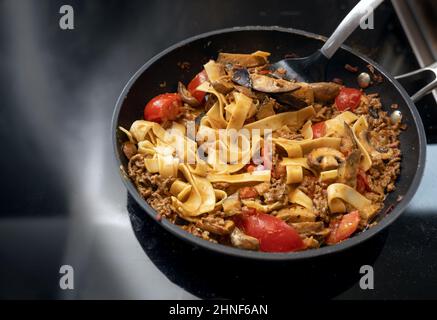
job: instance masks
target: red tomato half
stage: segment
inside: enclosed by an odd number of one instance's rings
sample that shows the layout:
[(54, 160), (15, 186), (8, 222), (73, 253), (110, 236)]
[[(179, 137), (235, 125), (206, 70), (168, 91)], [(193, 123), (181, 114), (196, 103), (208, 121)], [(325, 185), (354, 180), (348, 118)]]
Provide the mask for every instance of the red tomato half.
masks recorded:
[(173, 93), (166, 93), (157, 96), (150, 100), (145, 107), (144, 112), (144, 116), (145, 120), (157, 122), (161, 122), (169, 120), (175, 120), (180, 111), (180, 107), (182, 106), (182, 102), (181, 98), (179, 94)]
[(247, 235), (257, 238), (260, 243), (260, 250), (266, 252), (285, 252), (296, 251), (304, 248), (304, 244), (298, 233), (289, 225), (280, 219), (268, 214), (257, 212), (254, 214), (241, 214), (235, 222), (239, 228), (243, 229)]
[(358, 211), (353, 211), (344, 215), (340, 221), (336, 223), (331, 227), (332, 229), (327, 241), (328, 244), (334, 244), (344, 240), (350, 237), (357, 229), (360, 220), (360, 216)]
[(326, 126), (325, 122), (319, 122), (312, 125), (313, 137), (314, 139), (322, 137), (326, 134)]
[(205, 70), (203, 70), (195, 76), (188, 85), (187, 88), (190, 93), (194, 97), (200, 102), (202, 102), (204, 98), (206, 93), (205, 92), (196, 90), (197, 87), (204, 82), (208, 80), (207, 74)]
[(335, 100), (335, 103), (339, 111), (343, 111), (347, 110), (354, 111), (355, 108), (359, 105), (362, 93), (360, 90), (352, 88), (348, 88), (344, 87), (340, 91), (338, 95)]

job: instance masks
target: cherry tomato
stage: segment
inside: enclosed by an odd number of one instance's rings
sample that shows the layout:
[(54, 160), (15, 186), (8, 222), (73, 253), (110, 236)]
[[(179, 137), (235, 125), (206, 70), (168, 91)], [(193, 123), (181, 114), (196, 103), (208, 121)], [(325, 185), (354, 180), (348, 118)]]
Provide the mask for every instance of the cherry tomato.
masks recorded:
[(182, 102), (181, 98), (179, 94), (173, 93), (166, 93), (157, 96), (150, 100), (145, 107), (144, 112), (144, 116), (145, 120), (157, 122), (161, 122), (169, 120), (175, 120), (180, 111), (180, 107), (182, 106)]
[(326, 134), (326, 126), (325, 122), (319, 122), (312, 125), (313, 137), (314, 139), (322, 137)]
[(331, 232), (327, 240), (327, 244), (334, 244), (344, 240), (348, 238), (356, 231), (360, 221), (360, 216), (358, 211), (353, 211), (344, 215), (340, 221), (335, 221), (331, 227)]
[(254, 214), (241, 214), (236, 223), (238, 227), (242, 229), (248, 235), (257, 238), (260, 243), (260, 250), (266, 252), (285, 252), (296, 251), (304, 248), (304, 244), (298, 233), (289, 225), (280, 219), (268, 214), (257, 212)]
[(357, 174), (357, 190), (359, 193), (363, 193), (366, 191), (370, 190), (369, 183), (368, 185), (368, 180), (367, 176), (365, 172), (361, 170), (359, 170)]
[(203, 70), (195, 76), (188, 85), (187, 88), (190, 93), (194, 97), (200, 102), (202, 102), (204, 98), (206, 93), (205, 92), (196, 90), (196, 88), (204, 82), (208, 80), (207, 74), (205, 70)]
[(335, 103), (339, 111), (351, 110), (352, 112), (359, 105), (362, 93), (359, 89), (349, 88), (343, 87), (340, 91), (338, 95), (335, 100)]

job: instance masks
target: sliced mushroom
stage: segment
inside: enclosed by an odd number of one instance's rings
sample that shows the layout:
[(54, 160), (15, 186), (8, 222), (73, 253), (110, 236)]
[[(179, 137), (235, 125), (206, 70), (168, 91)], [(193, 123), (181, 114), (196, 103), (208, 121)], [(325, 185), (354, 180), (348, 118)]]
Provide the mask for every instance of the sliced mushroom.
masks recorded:
[(241, 202), (238, 196), (238, 193), (234, 193), (236, 194), (231, 195), (224, 200), (222, 206), (223, 206), (223, 210), (226, 215), (229, 216), (233, 215), (241, 211)]
[(196, 222), (196, 226), (202, 229), (218, 235), (227, 235), (231, 233), (235, 227), (235, 225), (233, 221), (229, 220), (225, 220), (221, 218), (211, 217), (206, 217), (201, 219)]
[(248, 70), (245, 68), (239, 68), (235, 70), (234, 71), (232, 75), (232, 81), (239, 85), (243, 87), (250, 88), (252, 88), (252, 82), (251, 77)]
[(287, 222), (293, 223), (300, 222), (313, 222), (317, 219), (315, 213), (301, 206), (292, 206), (292, 207), (281, 209), (276, 216), (277, 217)]
[(249, 250), (258, 250), (259, 248), (259, 240), (253, 237), (249, 236), (244, 233), (239, 229), (235, 227), (230, 236), (231, 241), (232, 245), (238, 248)]
[(255, 190), (259, 193), (257, 194), (263, 194), (269, 191), (271, 186), (271, 184), (267, 182), (263, 182), (263, 183), (258, 184), (254, 186)]
[(389, 148), (384, 149), (383, 147), (375, 148), (371, 143), (368, 136), (370, 132), (366, 131), (361, 131), (363, 132), (360, 132), (358, 137), (363, 146), (370, 155), (373, 160), (377, 160), (381, 159), (385, 160), (390, 159), (393, 155), (393, 149)]
[(275, 100), (273, 99), (266, 99), (268, 100), (261, 104), (256, 114), (257, 121), (265, 118), (276, 114), (274, 110), (275, 102)]
[(349, 125), (345, 122), (344, 123), (344, 134), (341, 139), (340, 150), (343, 154), (347, 154), (351, 152), (353, 150), (358, 149), (358, 146), (353, 134), (352, 130)]
[(293, 82), (282, 79), (274, 78), (266, 75), (256, 74), (251, 74), (250, 76), (252, 84), (252, 88), (255, 90), (267, 93), (280, 93), (293, 91), (298, 89), (302, 86)]
[(274, 94), (273, 96), (278, 102), (297, 109), (311, 105), (314, 103), (314, 91), (309, 84), (305, 83), (296, 83), (301, 87), (294, 91), (282, 93)]
[(182, 101), (193, 107), (197, 107), (200, 104), (198, 100), (194, 97), (190, 93), (182, 82), (178, 82), (178, 92), (181, 97)]
[(135, 144), (131, 142), (124, 142), (122, 146), (122, 148), (123, 152), (128, 159), (130, 159), (135, 155), (137, 154), (137, 148)]
[(212, 82), (212, 87), (218, 92), (222, 94), (226, 94), (234, 90), (234, 86), (233, 85), (229, 80), (225, 78), (222, 78), (218, 80)]
[(303, 243), (304, 243), (306, 249), (313, 249), (321, 247), (319, 241), (311, 236), (310, 237), (306, 237), (303, 239)]
[(322, 147), (313, 150), (309, 153), (307, 157), (309, 165), (315, 169), (322, 171), (336, 169), (341, 163), (345, 161), (344, 155), (339, 151), (335, 149), (327, 147)]
[(344, 162), (341, 163), (338, 169), (338, 173), (337, 182), (349, 185), (353, 188), (356, 188), (357, 178), (361, 155), (360, 149), (354, 149), (349, 155)]
[(313, 83), (309, 84), (312, 89), (314, 93), (314, 99), (316, 102), (327, 103), (333, 101), (338, 95), (340, 91), (341, 86), (335, 83), (331, 82), (321, 82), (317, 83)]
[(324, 227), (324, 223), (321, 221), (317, 221), (319, 222), (306, 222), (290, 223), (290, 224), (301, 236), (305, 236), (306, 237), (315, 235), (322, 236), (329, 234), (329, 229)]
[(256, 54), (243, 54), (223, 53), (219, 53), (217, 61), (218, 63), (235, 65), (245, 67), (255, 67), (264, 65), (268, 63), (266, 55)]

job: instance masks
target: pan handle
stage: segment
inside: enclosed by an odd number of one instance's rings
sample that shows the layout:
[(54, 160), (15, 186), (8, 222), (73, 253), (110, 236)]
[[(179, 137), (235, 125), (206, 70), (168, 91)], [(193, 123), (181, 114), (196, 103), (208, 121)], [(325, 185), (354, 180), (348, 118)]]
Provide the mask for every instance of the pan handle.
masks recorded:
[(422, 77), (424, 76), (426, 72), (432, 72), (435, 76), (433, 80), (429, 82), (429, 83), (414, 94), (411, 98), (414, 102), (418, 101), (419, 100), (424, 96), (429, 93), (434, 89), (437, 88), (437, 62), (434, 62), (434, 63), (430, 65), (420, 69), (407, 73), (406, 73), (395, 77), (396, 80), (404, 81), (403, 80), (414, 77)]
[(368, 18), (373, 12), (373, 10), (381, 4), (384, 0), (361, 0), (348, 14), (342, 21), (320, 50), (323, 55), (328, 59), (329, 59), (334, 55), (337, 50), (355, 29), (359, 26), (361, 22)]

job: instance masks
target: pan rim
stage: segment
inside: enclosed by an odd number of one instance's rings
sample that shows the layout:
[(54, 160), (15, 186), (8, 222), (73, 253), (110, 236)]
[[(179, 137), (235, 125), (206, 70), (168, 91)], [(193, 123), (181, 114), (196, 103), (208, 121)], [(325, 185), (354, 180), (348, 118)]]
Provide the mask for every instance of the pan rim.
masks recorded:
[(114, 154), (114, 159), (122, 181), (129, 193), (140, 207), (151, 217), (168, 231), (179, 238), (201, 248), (221, 254), (242, 258), (271, 261), (281, 261), (300, 260), (324, 256), (346, 250), (368, 240), (394, 222), (404, 211), (415, 194), (420, 184), (423, 175), (426, 156), (426, 142), (425, 133), (422, 121), (415, 105), (400, 83), (382, 67), (377, 63), (346, 45), (342, 45), (340, 49), (345, 50), (372, 65), (388, 79), (393, 87), (398, 90), (411, 112), (418, 135), (418, 166), (411, 183), (401, 201), (397, 203), (391, 212), (375, 226), (338, 244), (305, 251), (282, 253), (270, 253), (244, 250), (210, 242), (197, 237), (189, 233), (165, 219), (158, 221), (156, 211), (141, 197), (131, 181), (124, 176), (120, 169), (121, 161), (117, 141), (118, 118), (123, 102), (136, 80), (154, 63), (167, 54), (178, 48), (200, 39), (219, 34), (246, 31), (274, 31), (295, 34), (322, 41), (326, 41), (326, 37), (302, 30), (277, 26), (242, 26), (215, 30), (190, 37), (179, 42), (158, 53), (141, 66), (128, 81), (117, 100), (112, 118), (111, 135)]

